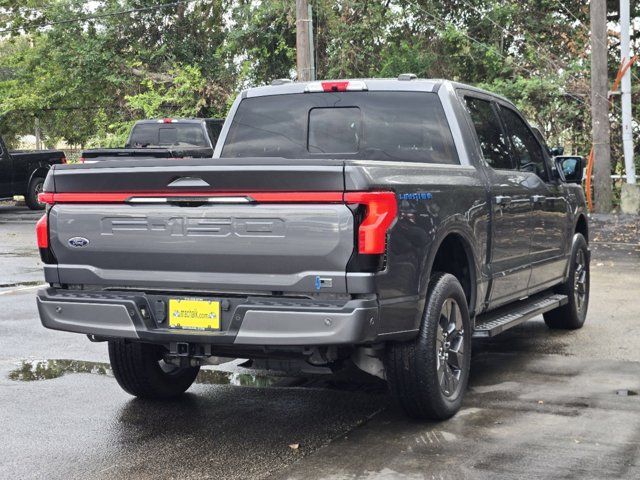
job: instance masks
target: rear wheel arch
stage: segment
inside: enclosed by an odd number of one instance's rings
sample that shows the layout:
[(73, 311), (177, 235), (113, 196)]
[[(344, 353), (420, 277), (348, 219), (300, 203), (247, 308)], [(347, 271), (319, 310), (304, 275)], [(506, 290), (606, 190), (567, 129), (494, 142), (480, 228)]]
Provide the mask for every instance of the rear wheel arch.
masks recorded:
[(45, 179), (50, 169), (50, 167), (40, 165), (32, 172), (28, 180), (27, 186), (28, 185), (30, 185), (33, 179), (37, 178), (41, 178)]
[(426, 268), (423, 277), (423, 283), (421, 287), (425, 295), (429, 280), (433, 272), (449, 273), (455, 276), (461, 284), (465, 294), (470, 313), (474, 311), (477, 299), (477, 276), (476, 259), (471, 240), (460, 230), (451, 230), (439, 236), (438, 240), (431, 249)]

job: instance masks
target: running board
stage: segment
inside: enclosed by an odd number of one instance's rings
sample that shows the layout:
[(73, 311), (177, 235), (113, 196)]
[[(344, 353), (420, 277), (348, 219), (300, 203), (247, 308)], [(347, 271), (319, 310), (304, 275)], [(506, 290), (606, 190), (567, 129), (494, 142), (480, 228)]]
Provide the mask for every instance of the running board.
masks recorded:
[(473, 338), (487, 338), (495, 336), (536, 316), (566, 304), (569, 301), (567, 295), (545, 293), (547, 294), (537, 295), (501, 308), (478, 317), (473, 335)]

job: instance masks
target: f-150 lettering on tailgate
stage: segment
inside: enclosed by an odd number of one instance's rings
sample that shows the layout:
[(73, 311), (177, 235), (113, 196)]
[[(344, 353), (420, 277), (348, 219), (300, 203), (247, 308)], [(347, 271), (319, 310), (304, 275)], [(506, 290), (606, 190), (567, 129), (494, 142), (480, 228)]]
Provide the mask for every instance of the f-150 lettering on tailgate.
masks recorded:
[(285, 237), (286, 228), (284, 220), (277, 218), (246, 218), (224, 217), (200, 217), (177, 216), (171, 217), (121, 216), (101, 218), (101, 235), (116, 235), (143, 231), (172, 236), (205, 236), (226, 237), (232, 235), (240, 237)]

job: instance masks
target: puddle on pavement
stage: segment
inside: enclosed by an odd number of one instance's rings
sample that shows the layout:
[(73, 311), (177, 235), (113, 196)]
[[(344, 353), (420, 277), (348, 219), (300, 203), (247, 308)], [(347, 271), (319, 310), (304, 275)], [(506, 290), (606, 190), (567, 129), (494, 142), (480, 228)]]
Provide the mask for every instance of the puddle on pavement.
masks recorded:
[(0, 284), (0, 288), (26, 287), (31, 286), (45, 285), (44, 284), (42, 280), (38, 280), (36, 281), (29, 281), (12, 283), (8, 283)]
[[(53, 379), (58, 378), (67, 373), (84, 373), (100, 375), (113, 376), (110, 365), (107, 363), (60, 359), (56, 360), (23, 361), (20, 367), (9, 373), (9, 379), (17, 381), (33, 381)], [(286, 378), (263, 375), (202, 369), (197, 376), (196, 383), (240, 386), (269, 387), (285, 380)]]

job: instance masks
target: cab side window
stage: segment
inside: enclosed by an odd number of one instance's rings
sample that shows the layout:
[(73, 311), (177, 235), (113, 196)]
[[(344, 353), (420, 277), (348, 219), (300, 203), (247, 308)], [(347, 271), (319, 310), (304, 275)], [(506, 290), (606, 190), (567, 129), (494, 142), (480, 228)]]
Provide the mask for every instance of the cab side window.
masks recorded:
[(479, 141), (484, 159), (488, 165), (495, 169), (513, 169), (514, 167), (512, 163), (508, 141), (499, 119), (489, 101), (471, 97), (464, 97), (464, 103), (473, 123), (477, 137)]
[(507, 127), (509, 136), (513, 147), (515, 161), (519, 170), (534, 173), (543, 179), (547, 179), (547, 174), (545, 166), (545, 160), (542, 148), (535, 135), (518, 114), (508, 108), (500, 106), (500, 109), (504, 122)]

